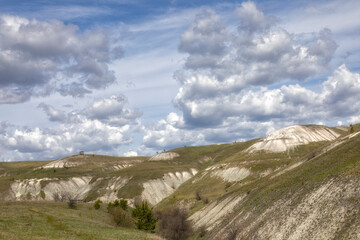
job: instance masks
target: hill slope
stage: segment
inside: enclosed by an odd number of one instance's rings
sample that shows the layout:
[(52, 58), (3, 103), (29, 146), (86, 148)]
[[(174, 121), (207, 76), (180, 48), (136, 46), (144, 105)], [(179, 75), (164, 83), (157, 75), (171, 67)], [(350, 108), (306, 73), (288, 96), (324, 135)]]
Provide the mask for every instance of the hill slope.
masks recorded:
[[(91, 201), (98, 199), (105, 201), (111, 201), (117, 198), (124, 198), (132, 202), (136, 198), (146, 199), (159, 210), (174, 204), (179, 205), (188, 209), (196, 231), (204, 226), (207, 230), (204, 239), (225, 239), (229, 233), (236, 233), (238, 239), (360, 239), (360, 214), (357, 207), (360, 202), (360, 125), (354, 125), (356, 133), (348, 134), (349, 129), (344, 127), (330, 128), (322, 126), (310, 125), (289, 127), (273, 133), (263, 139), (257, 139), (245, 142), (206, 146), (178, 148), (151, 158), (145, 157), (123, 158), (93, 155), (73, 156), (50, 162), (32, 162), (0, 163), (0, 189), (2, 200), (54, 200), (58, 194)], [(198, 237), (196, 232), (191, 238)]]
[(120, 239), (125, 240), (141, 240), (145, 239), (152, 240), (159, 240), (160, 238), (155, 235), (133, 229), (123, 228), (117, 227), (113, 222), (110, 216), (103, 207), (99, 210), (95, 210), (87, 204), (78, 204), (76, 209), (70, 209), (63, 203), (45, 202), (32, 202), (0, 202), (0, 239), (8, 240), (13, 239), (21, 239), (25, 240), (29, 239), (38, 240), (52, 239), (65, 240), (73, 239), (110, 240)]

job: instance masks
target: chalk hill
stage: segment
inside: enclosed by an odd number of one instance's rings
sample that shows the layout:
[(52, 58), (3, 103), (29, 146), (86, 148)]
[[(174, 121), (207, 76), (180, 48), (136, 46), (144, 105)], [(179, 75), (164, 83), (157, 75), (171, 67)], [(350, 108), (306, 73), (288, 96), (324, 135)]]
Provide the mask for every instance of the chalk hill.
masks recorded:
[[(94, 155), (76, 155), (53, 161), (20, 162), (0, 163), (0, 197), (4, 200), (26, 201), (37, 200), (45, 203), (62, 198), (78, 198), (90, 203), (98, 199), (107, 202), (120, 198), (127, 199), (131, 204), (137, 197), (146, 200), (159, 210), (174, 204), (188, 209), (191, 215), (189, 218), (193, 223), (195, 230), (206, 229), (206, 233), (203, 239), (225, 239), (229, 233), (235, 233), (238, 239), (360, 239), (360, 124), (354, 126), (355, 132), (350, 135), (348, 127), (329, 127), (314, 125), (288, 127), (275, 132), (262, 139), (256, 139), (244, 142), (215, 145), (178, 148), (152, 157), (133, 157), (129, 158)], [(194, 233), (193, 239), (199, 238), (198, 233)]]

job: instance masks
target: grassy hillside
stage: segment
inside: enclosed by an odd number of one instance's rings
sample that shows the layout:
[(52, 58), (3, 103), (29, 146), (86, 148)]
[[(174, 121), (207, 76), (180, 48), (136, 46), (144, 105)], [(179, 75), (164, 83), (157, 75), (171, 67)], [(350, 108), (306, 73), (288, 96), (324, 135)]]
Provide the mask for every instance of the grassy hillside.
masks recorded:
[[(357, 207), (360, 201), (360, 158), (360, 133), (360, 124), (354, 125), (355, 134), (349, 136), (349, 127), (336, 127), (331, 129), (341, 135), (334, 141), (313, 142), (295, 147), (283, 152), (251, 151), (246, 150), (261, 138), (244, 142), (192, 147), (184, 147), (170, 150), (180, 156), (170, 160), (151, 161), (149, 157), (134, 157), (130, 158), (95, 155), (77, 155), (54, 161), (0, 163), (0, 192), (4, 196), (14, 183), (27, 184), (29, 179), (42, 179), (40, 185), (32, 185), (31, 194), (37, 188), (46, 189), (49, 183), (56, 183), (77, 177), (91, 180), (78, 189), (92, 188), (86, 194), (84, 200), (91, 201), (103, 196), (132, 199), (145, 193), (144, 183), (149, 183), (148, 194), (153, 194), (158, 190), (163, 200), (154, 207), (159, 211), (174, 204), (188, 209), (196, 231), (204, 225), (207, 230), (203, 239), (222, 239), (236, 227), (237, 236), (242, 239), (327, 239), (336, 237), (336, 239), (356, 239), (360, 232), (360, 211)], [(3, 202), (0, 220), (0, 238), (9, 239), (18, 237), (25, 239), (33, 234), (39, 237), (34, 239), (43, 239), (41, 231), (33, 230), (28, 225), (33, 219), (37, 229), (42, 228), (50, 232), (53, 239), (116, 239), (117, 234), (143, 239), (148, 236), (144, 233), (124, 229), (114, 228), (106, 212), (93, 210), (85, 203), (77, 210), (68, 210), (64, 204), (48, 202), (44, 204), (37, 202)], [(69, 166), (47, 168), (46, 164), (58, 164), (65, 161)], [(179, 182), (183, 172), (187, 173), (189, 178), (185, 178), (183, 182)], [(189, 176), (190, 169), (196, 169), (197, 175)], [(192, 238), (199, 239), (199, 232), (195, 232)], [(316, 125), (308, 125), (308, 129), (317, 129)], [(81, 220), (85, 224), (76, 223), (71, 219)], [(21, 227), (21, 233), (16, 232), (16, 227)], [(27, 193), (30, 199), (37, 196)]]
[[(277, 239), (273, 235), (265, 237), (259, 234), (267, 225), (271, 222), (273, 228), (282, 228), (273, 221), (281, 224), (282, 220), (291, 214), (293, 209), (305, 206), (315, 212), (322, 208), (325, 212), (326, 204), (335, 208), (345, 209), (352, 214), (343, 216), (329, 215), (317, 215), (318, 220), (312, 223), (314, 229), (320, 228), (326, 221), (333, 222), (338, 228), (331, 236), (335, 235), (340, 239), (348, 239), (350, 233), (360, 226), (360, 212), (357, 206), (360, 202), (360, 195), (353, 190), (360, 187), (360, 134), (346, 140), (339, 140), (349, 133), (342, 131), (342, 135), (337, 142), (318, 142), (300, 146), (291, 151), (280, 153), (271, 153), (262, 151), (251, 153), (242, 151), (234, 152), (216, 163), (218, 167), (216, 171), (233, 167), (246, 168), (250, 170), (251, 174), (240, 181), (230, 182), (213, 175), (214, 169), (207, 169), (198, 173), (195, 179), (184, 184), (170, 196), (162, 201), (157, 207), (161, 209), (174, 204), (180, 204), (189, 208), (191, 215), (201, 211), (202, 220), (206, 218), (211, 227), (205, 239), (221, 239), (234, 227), (233, 223), (237, 221), (238, 235), (245, 239)], [(212, 210), (218, 208), (218, 214), (221, 213), (222, 203), (229, 198), (239, 201), (226, 217), (222, 219), (215, 226), (211, 226), (212, 218), (217, 216), (211, 214)], [(338, 194), (332, 198), (319, 196), (313, 199), (314, 205), (307, 206), (309, 197), (314, 195), (321, 188), (328, 184), (331, 186), (328, 191)], [(301, 213), (307, 216), (311, 214), (298, 212), (299, 216), (294, 216), (292, 220), (296, 219), (298, 225), (304, 224), (305, 220), (300, 218)], [(202, 200), (196, 199), (196, 192), (200, 192)], [(342, 196), (340, 191), (349, 192), (347, 196)], [(354, 126), (355, 131), (360, 131), (359, 124)], [(278, 238), (279, 239), (286, 239), (291, 235), (286, 235)], [(333, 144), (335, 147), (327, 151)], [(343, 220), (347, 224), (340, 224)], [(208, 204), (204, 199), (210, 200)], [(349, 239), (357, 239), (356, 236)], [(295, 229), (295, 225), (290, 226)]]
[(91, 204), (78, 204), (77, 209), (69, 209), (65, 203), (43, 202), (0, 202), (0, 239), (13, 240), (11, 239), (27, 240), (31, 239), (36, 240), (56, 239), (61, 240), (79, 239), (84, 240), (114, 240), (120, 239), (129, 240), (160, 239), (156, 236), (139, 230), (117, 227), (114, 224), (110, 216), (106, 211), (104, 205), (100, 210), (95, 210)]

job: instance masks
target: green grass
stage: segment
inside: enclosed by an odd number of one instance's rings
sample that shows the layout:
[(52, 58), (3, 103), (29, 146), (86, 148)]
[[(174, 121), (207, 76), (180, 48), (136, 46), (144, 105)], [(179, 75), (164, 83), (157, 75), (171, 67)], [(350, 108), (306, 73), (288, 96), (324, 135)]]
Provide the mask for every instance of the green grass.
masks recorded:
[(157, 239), (157, 236), (139, 230), (117, 227), (113, 223), (111, 215), (107, 213), (104, 205), (98, 210), (93, 209), (91, 204), (79, 204), (76, 210), (67, 208), (66, 203), (40, 202), (0, 202), (0, 239), (17, 239), (26, 240), (31, 239), (35, 240), (50, 239), (64, 239), (68, 240), (73, 239), (105, 240), (120, 239), (128, 240), (147, 239)]

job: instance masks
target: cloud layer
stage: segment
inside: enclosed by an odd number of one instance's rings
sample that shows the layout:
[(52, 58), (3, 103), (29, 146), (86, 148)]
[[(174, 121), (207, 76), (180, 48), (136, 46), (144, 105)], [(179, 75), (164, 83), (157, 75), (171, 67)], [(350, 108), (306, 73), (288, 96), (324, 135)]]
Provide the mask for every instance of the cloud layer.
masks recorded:
[(292, 34), (276, 25), (276, 19), (261, 12), (253, 2), (244, 2), (235, 12), (238, 18), (237, 31), (230, 31), (219, 15), (212, 10), (208, 10), (199, 15), (182, 35), (179, 50), (188, 54), (183, 67), (175, 73), (175, 77), (181, 85), (173, 103), (180, 113), (172, 113), (165, 119), (152, 126), (146, 128), (143, 140), (143, 149), (155, 149), (185, 145), (233, 141), (263, 136), (270, 131), (292, 124), (328, 122), (343, 119), (350, 119), (360, 115), (360, 105), (353, 99), (360, 94), (360, 74), (349, 71), (344, 64), (334, 71), (332, 76), (316, 87), (317, 91), (301, 86), (310, 78), (314, 78), (327, 70), (337, 46), (329, 29), (324, 29), (317, 33), (302, 35)]
[(141, 125), (140, 119), (141, 113), (138, 111), (132, 110), (125, 107), (127, 100), (125, 96), (120, 95), (96, 100), (84, 109), (67, 113), (57, 109), (50, 105), (43, 103), (39, 104), (39, 108), (43, 109), (50, 121), (54, 121), (59, 123), (56, 127), (43, 129), (37, 128), (29, 128), (10, 125), (3, 122), (0, 125), (0, 144), (3, 148), (0, 157), (1, 160), (6, 160), (14, 157), (18, 160), (38, 160), (64, 156), (77, 153), (81, 150), (89, 151), (93, 153), (99, 152), (113, 154), (118, 154), (119, 149), (123, 146), (132, 143), (132, 135)]
[[(92, 4), (83, 8), (71, 7), (45, 8), (40, 20), (18, 17), (25, 14), (20, 10), (13, 15), (0, 15), (0, 161), (52, 159), (78, 153), (81, 149), (93, 153), (133, 156), (153, 154), (157, 151), (191, 145), (239, 141), (261, 136), (285, 126), (296, 124), (324, 123), (328, 125), (356, 123), (360, 118), (360, 106), (357, 99), (360, 94), (360, 76), (357, 72), (358, 63), (357, 22), (352, 20), (358, 11), (356, 1), (343, 2), (335, 0), (328, 3), (300, 3), (298, 10), (293, 10), (293, 4), (280, 4), (266, 11), (282, 14), (282, 19), (265, 14), (251, 1), (241, 3), (235, 10), (232, 3), (207, 3), (216, 10), (194, 5), (190, 8), (172, 9), (165, 12), (136, 17), (136, 21), (118, 23), (124, 16), (113, 8), (99, 8)], [(73, 14), (59, 16), (55, 11), (64, 9)], [(128, 107), (128, 96), (133, 106), (139, 107), (142, 111)], [(115, 76), (125, 84), (115, 85)], [(48, 20), (49, 16), (67, 21)], [(40, 11), (25, 15), (36, 17)], [(124, 47), (127, 55), (120, 61), (114, 61), (124, 56)], [(175, 108), (169, 107), (171, 97)]]
[(99, 89), (104, 88), (116, 81), (113, 72), (109, 70), (108, 65), (113, 57), (119, 57), (122, 49), (114, 49), (114, 55), (110, 48), (109, 39), (105, 32), (98, 30), (80, 32), (77, 26), (71, 24), (67, 25), (57, 20), (45, 21), (29, 20), (25, 18), (9, 15), (0, 15), (0, 103), (20, 103), (28, 100), (33, 96), (47, 96), (55, 92), (57, 92), (64, 96), (70, 95), (74, 97), (80, 97), (91, 92), (92, 89)]
[(184, 69), (178, 71), (175, 76), (182, 86), (174, 100), (175, 106), (183, 112), (187, 124), (219, 125), (224, 114), (218, 113), (222, 116), (217, 116), (218, 108), (223, 108), (223, 112), (232, 111), (227, 102), (231, 98), (237, 97), (245, 89), (256, 86), (265, 86), (286, 81), (303, 81), (321, 72), (328, 64), (337, 46), (331, 37), (331, 31), (327, 29), (322, 30), (304, 44), (294, 36), (283, 29), (270, 25), (271, 21), (260, 12), (252, 2), (245, 2), (236, 12), (240, 18), (237, 32), (232, 33), (226, 29), (219, 15), (212, 11), (207, 11), (196, 18), (194, 22), (182, 35), (179, 49), (188, 53), (189, 55), (185, 63)]

